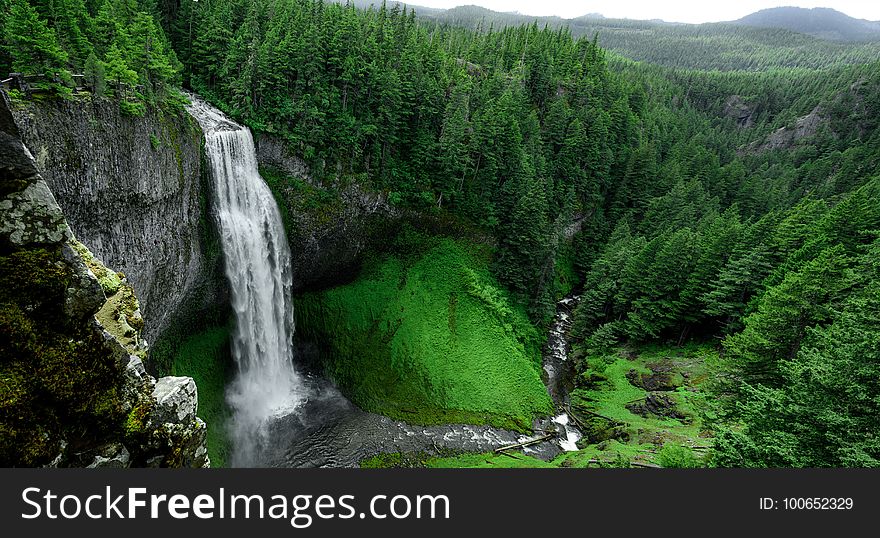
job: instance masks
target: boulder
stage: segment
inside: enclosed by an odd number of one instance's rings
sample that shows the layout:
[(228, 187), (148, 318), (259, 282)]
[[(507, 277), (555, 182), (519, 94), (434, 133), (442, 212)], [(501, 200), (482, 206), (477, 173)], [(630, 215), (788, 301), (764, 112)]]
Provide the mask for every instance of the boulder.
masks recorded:
[(157, 401), (150, 420), (158, 424), (178, 423), (187, 425), (195, 421), (198, 407), (197, 388), (194, 380), (190, 377), (175, 377), (169, 376), (158, 379), (153, 390), (153, 397)]

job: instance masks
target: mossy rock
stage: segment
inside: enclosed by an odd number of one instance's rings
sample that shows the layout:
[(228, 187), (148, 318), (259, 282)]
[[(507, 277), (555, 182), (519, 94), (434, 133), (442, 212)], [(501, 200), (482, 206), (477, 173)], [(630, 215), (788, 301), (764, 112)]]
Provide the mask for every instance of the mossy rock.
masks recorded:
[(18, 465), (37, 466), (50, 463), (61, 449), (62, 442), (70, 443), (72, 450), (79, 450), (117, 434), (125, 417), (125, 406), (119, 391), (122, 384), (122, 371), (118, 356), (91, 323), (69, 319), (65, 313), (65, 299), (69, 286), (73, 285), (73, 272), (58, 248), (15, 251), (0, 257), (0, 396), (0, 465)]

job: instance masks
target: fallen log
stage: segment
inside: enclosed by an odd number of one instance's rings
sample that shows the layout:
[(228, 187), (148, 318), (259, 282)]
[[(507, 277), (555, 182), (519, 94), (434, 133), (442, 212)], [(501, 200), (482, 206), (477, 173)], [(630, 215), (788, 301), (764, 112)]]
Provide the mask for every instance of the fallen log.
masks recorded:
[(566, 404), (563, 407), (563, 408), (569, 416), (581, 430), (585, 432), (589, 430), (586, 426), (575, 414), (572, 409), (570, 405)]
[(502, 453), (506, 450), (510, 450), (514, 449), (523, 448), (548, 440), (557, 434), (554, 432), (543, 436), (530, 440), (518, 443), (497, 448), (495, 451), (497, 453)]

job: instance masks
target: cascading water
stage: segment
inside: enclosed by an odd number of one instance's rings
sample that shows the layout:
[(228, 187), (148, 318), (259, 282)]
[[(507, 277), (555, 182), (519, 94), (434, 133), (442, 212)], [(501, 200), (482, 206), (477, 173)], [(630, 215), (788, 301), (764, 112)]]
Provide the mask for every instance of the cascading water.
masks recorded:
[(233, 445), (232, 465), (251, 466), (266, 434), (266, 426), (271, 419), (289, 414), (305, 401), (307, 388), (294, 368), (292, 358), (293, 311), (291, 299), (291, 272), (290, 253), (279, 210), (271, 193), (258, 172), (254, 143), (250, 130), (232, 121), (215, 108), (193, 96), (188, 109), (205, 131), (205, 149), (213, 179), (214, 201), (236, 323), (233, 338), (233, 355), (238, 367), (237, 377), (227, 389), (227, 400), (233, 411), (230, 434)]

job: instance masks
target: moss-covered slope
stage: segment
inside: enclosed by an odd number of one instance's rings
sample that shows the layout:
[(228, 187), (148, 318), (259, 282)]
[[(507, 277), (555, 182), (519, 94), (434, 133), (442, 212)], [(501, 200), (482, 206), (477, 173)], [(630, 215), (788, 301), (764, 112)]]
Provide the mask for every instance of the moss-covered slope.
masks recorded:
[[(528, 430), (535, 415), (550, 413), (552, 406), (540, 376), (540, 337), (522, 309), (515, 306), (488, 273), (486, 261), (461, 242), (419, 236), (393, 254), (369, 260), (359, 278), (352, 283), (321, 292), (306, 294), (296, 299), (297, 332), (329, 346), (324, 360), (326, 372), (353, 401), (367, 410), (415, 423), (430, 424), (464, 422)], [(415, 249), (418, 254), (400, 255)]]

